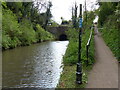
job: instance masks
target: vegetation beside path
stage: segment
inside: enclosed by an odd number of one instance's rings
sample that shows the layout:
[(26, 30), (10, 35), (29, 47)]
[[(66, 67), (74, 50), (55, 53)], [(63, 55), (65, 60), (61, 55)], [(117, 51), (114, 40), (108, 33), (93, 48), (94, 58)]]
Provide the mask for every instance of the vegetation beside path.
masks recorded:
[[(89, 13), (89, 15), (87, 17), (87, 23), (85, 23), (86, 21), (85, 19), (83, 25), (84, 26), (83, 30), (82, 41), (82, 55), (83, 75), (82, 79), (83, 83), (82, 85), (77, 85), (75, 84), (76, 78), (76, 64), (78, 60), (78, 34), (77, 30), (79, 29), (73, 29), (73, 28), (67, 32), (69, 37), (70, 37), (70, 42), (68, 46), (68, 48), (64, 57), (63, 64), (64, 62), (64, 69), (60, 79), (60, 81), (58, 85), (58, 88), (84, 88), (86, 83), (87, 83), (87, 77), (88, 69), (92, 68), (92, 64), (95, 62), (94, 57), (94, 45), (93, 38), (92, 38), (90, 50), (89, 63), (90, 64), (86, 69), (86, 51), (85, 46), (89, 37), (90, 29), (88, 28), (90, 24), (91, 26), (94, 15), (95, 14), (99, 16), (99, 28), (102, 28), (98, 30), (102, 32), (102, 35), (105, 41), (112, 51), (117, 59), (120, 60), (120, 42), (119, 38), (120, 18), (119, 19), (120, 11), (120, 2), (99, 2), (100, 7), (92, 14), (93, 13)], [(82, 16), (87, 16), (85, 15), (84, 15)], [(73, 20), (75, 18), (74, 16)], [(74, 24), (73, 26), (75, 26)]]
[[(87, 25), (83, 27), (82, 42), (82, 50), (81, 54), (83, 55), (81, 55), (82, 61), (82, 66), (83, 64), (82, 69), (83, 72), (82, 77), (82, 82), (84, 82), (80, 85), (77, 85), (76, 82), (76, 64), (78, 60), (78, 32), (79, 28), (71, 28), (71, 29), (67, 31), (67, 33), (69, 40), (69, 44), (65, 55), (64, 58), (63, 62), (64, 66), (63, 72), (62, 74), (57, 88), (84, 88), (87, 82), (87, 78), (88, 70), (89, 70), (93, 67), (91, 67), (94, 63), (95, 62), (94, 57), (94, 40), (92, 35), (92, 37), (89, 53), (89, 64), (87, 67), (86, 49), (86, 45), (89, 38), (89, 37), (91, 30), (90, 28), (92, 25), (93, 19), (95, 18), (94, 13), (93, 11), (89, 12), (88, 13), (89, 17), (90, 17), (92, 18), (88, 18), (88, 22), (87, 23), (83, 22), (83, 25)], [(90, 24), (91, 26), (89, 26)]]
[(116, 58), (116, 60), (117, 58), (119, 62), (120, 60), (120, 16), (119, 18), (120, 12), (120, 2), (112, 3), (114, 2), (109, 3), (111, 2), (105, 3), (106, 2), (102, 3), (101, 2), (100, 11), (98, 14), (99, 16), (99, 27), (103, 28), (98, 30), (101, 32), (104, 39), (107, 45), (109, 46), (113, 53)]

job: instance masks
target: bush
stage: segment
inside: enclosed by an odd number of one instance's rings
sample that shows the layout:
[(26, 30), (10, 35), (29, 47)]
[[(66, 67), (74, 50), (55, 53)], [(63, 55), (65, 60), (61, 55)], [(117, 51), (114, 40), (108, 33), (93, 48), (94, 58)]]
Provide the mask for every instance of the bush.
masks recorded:
[(26, 19), (24, 19), (20, 24), (20, 29), (22, 33), (20, 34), (18, 38), (19, 38), (19, 39), (22, 43), (22, 45), (30, 45), (31, 43), (35, 43), (37, 41), (36, 36), (36, 34), (30, 21)]
[(38, 24), (36, 25), (37, 29), (36, 33), (37, 41), (41, 41), (50, 40), (54, 38), (53, 35), (46, 31)]
[(120, 53), (119, 55), (120, 51), (120, 44), (119, 35), (120, 31), (119, 33), (120, 29), (119, 31), (120, 25), (120, 16), (119, 18), (120, 12), (120, 2), (112, 3), (113, 2), (109, 3), (111, 2), (107, 3), (102, 3), (101, 8), (100, 6), (99, 19), (99, 26), (101, 26), (100, 24), (102, 23), (103, 30), (101, 30), (102, 34), (103, 37), (107, 45), (109, 46), (113, 53), (116, 58), (120, 61)]
[(64, 64), (68, 64), (73, 65), (71, 64), (76, 64), (78, 60), (78, 43), (73, 41), (70, 41), (68, 47), (68, 48), (66, 52), (66, 54), (64, 58)]
[(2, 39), (3, 43), (2, 41), (3, 46), (5, 49), (9, 48), (13, 48), (17, 46), (21, 43), (17, 37), (20, 33), (19, 30), (19, 25), (17, 21), (17, 17), (11, 12), (13, 11), (8, 10), (4, 10), (3, 8), (3, 12), (2, 15), (3, 13), (2, 18), (2, 30), (3, 38)]
[(26, 18), (22, 19), (23, 20), (19, 23), (18, 23), (16, 15), (15, 14), (14, 15), (12, 11), (3, 9), (3, 13), (1, 14), (3, 14), (2, 23), (2, 45), (3, 49), (16, 48), (14, 47), (20, 46), (29, 45), (33, 43), (35, 43), (39, 41), (41, 41), (50, 40), (54, 38), (50, 33), (44, 30), (41, 26), (37, 24), (37, 26), (34, 26), (38, 29), (37, 30), (36, 32), (33, 28), (33, 24), (27, 19)]
[(117, 27), (117, 17), (114, 15), (110, 15), (107, 19), (103, 27), (104, 29), (101, 31), (104, 39), (105, 41), (112, 51), (117, 59), (120, 57), (119, 52), (119, 48), (118, 44), (119, 40), (118, 41), (119, 37), (119, 34), (118, 36), (119, 31)]
[(109, 15), (113, 14), (113, 13), (116, 8), (117, 3), (107, 2), (103, 2), (100, 8), (99, 15), (99, 25), (102, 26), (104, 25), (105, 21)]
[[(71, 28), (71, 29), (67, 31), (68, 36), (70, 40), (67, 51), (66, 50), (66, 55), (64, 57), (64, 63), (67, 64), (71, 64), (69, 65), (76, 64), (78, 60), (78, 43), (79, 45), (78, 40), (78, 30), (74, 29)], [(81, 55), (82, 62), (85, 66), (87, 58), (86, 57), (86, 45), (89, 38), (90, 32), (92, 30), (88, 29), (87, 30), (86, 29), (82, 35), (81, 54)], [(94, 62), (94, 49), (93, 44), (94, 46), (93, 42), (94, 44), (93, 40), (93, 36), (92, 39), (90, 49), (91, 49), (89, 53), (91, 53), (89, 55), (90, 57), (89, 64), (93, 64)]]
[[(72, 28), (71, 28), (66, 32), (67, 34), (69, 39), (69, 43), (66, 53), (64, 57), (64, 63), (67, 64), (71, 64), (69, 65), (76, 64), (78, 61), (78, 48), (79, 40), (78, 42), (79, 27), (78, 29)], [(90, 34), (91, 30), (90, 27), (92, 26), (93, 20), (95, 17), (94, 13), (95, 12), (91, 11), (86, 13), (88, 13), (87, 24), (84, 20), (83, 25), (82, 34), (81, 49), (81, 54), (82, 64), (85, 65), (86, 65), (86, 59), (87, 61), (86, 54), (86, 45), (88, 41)], [(93, 38), (95, 37), (92, 37), (91, 42), (89, 53), (89, 64), (93, 64), (95, 62), (94, 57), (94, 40)]]
[(4, 49), (8, 49), (9, 48), (11, 39), (10, 38), (8, 35), (3, 34), (2, 37), (3, 41), (2, 39), (2, 46)]

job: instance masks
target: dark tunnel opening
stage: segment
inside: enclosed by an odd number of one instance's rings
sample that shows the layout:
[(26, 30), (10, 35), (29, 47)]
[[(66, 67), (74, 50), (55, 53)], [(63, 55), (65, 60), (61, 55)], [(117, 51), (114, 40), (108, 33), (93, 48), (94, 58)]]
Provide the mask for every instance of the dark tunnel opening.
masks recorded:
[(59, 40), (61, 41), (65, 41), (68, 40), (67, 37), (67, 35), (63, 34), (59, 36)]

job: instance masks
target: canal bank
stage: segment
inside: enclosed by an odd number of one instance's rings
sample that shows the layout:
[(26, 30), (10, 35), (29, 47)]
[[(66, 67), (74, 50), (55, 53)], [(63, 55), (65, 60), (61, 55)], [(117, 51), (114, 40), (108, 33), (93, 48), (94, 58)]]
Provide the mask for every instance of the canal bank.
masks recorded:
[(2, 54), (3, 59), (3, 63), (2, 61), (3, 67), (3, 88), (55, 88), (57, 85), (59, 81), (60, 76), (62, 69), (62, 60), (63, 56), (65, 53), (67, 46), (69, 42), (67, 41), (47, 41), (49, 42), (44, 42), (39, 44), (35, 44), (30, 46), (20, 47), (18, 47), (14, 49), (3, 51), (3, 56)]
[(76, 69), (77, 65), (76, 64), (78, 60), (78, 34), (77, 30), (73, 29), (69, 30), (68, 34), (71, 35), (71, 36), (68, 47), (66, 51), (66, 53), (63, 59), (63, 62), (64, 66), (63, 71), (60, 78), (59, 85), (58, 83), (57, 88), (85, 88), (88, 80), (88, 73), (92, 68), (93, 65), (95, 61), (94, 56), (94, 38), (92, 34), (91, 43), (89, 47), (89, 53), (88, 64), (85, 62), (87, 62), (86, 53), (86, 45), (89, 39), (90, 34), (91, 30), (87, 29), (89, 30), (85, 30), (82, 36), (82, 49), (81, 56), (82, 60), (81, 58), (82, 64), (82, 84), (80, 85), (76, 84)]
[(81, 85), (77, 84), (76, 83), (76, 65), (65, 65), (63, 69), (63, 71), (60, 78), (59, 84), (57, 86), (58, 90), (60, 88), (85, 88), (87, 83), (88, 75), (88, 71), (91, 70), (92, 67), (90, 66), (86, 68), (87, 67), (84, 67), (82, 77), (82, 84)]

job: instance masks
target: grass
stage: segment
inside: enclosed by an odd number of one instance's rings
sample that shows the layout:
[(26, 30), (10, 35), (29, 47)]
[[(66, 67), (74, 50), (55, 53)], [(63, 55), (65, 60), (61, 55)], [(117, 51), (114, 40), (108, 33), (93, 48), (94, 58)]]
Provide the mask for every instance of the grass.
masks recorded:
[(63, 60), (64, 67), (63, 72), (61, 75), (59, 83), (57, 87), (57, 89), (62, 88), (85, 88), (88, 80), (87, 79), (89, 70), (91, 70), (92, 66), (94, 63), (95, 62), (94, 57), (94, 40), (92, 36), (91, 43), (89, 50), (89, 61), (87, 66), (86, 60), (87, 62), (86, 53), (86, 45), (88, 41), (90, 34), (91, 31), (90, 26), (92, 26), (92, 22), (94, 18), (94, 12), (89, 12), (89, 16), (92, 18), (88, 18), (88, 22), (87, 23), (83, 22), (84, 27), (83, 27), (82, 31), (83, 30), (82, 36), (81, 51), (81, 56), (82, 72), (82, 84), (80, 85), (76, 84), (76, 65), (77, 67), (76, 63), (78, 62), (78, 45), (79, 39), (78, 41), (79, 28), (77, 29), (73, 28), (69, 28), (69, 29), (66, 33), (69, 39), (69, 44), (64, 57)]
[(118, 23), (116, 22), (117, 18), (115, 15), (110, 15), (108, 18), (108, 19), (105, 23), (103, 27), (103, 30), (101, 30), (102, 35), (106, 43), (110, 48), (116, 58), (116, 60), (117, 58), (119, 62), (120, 60), (120, 56), (119, 52), (120, 50), (118, 42), (119, 44), (119, 37), (118, 32), (119, 34), (119, 29), (117, 27)]
[(88, 77), (87, 79), (88, 75), (88, 71), (90, 71), (92, 67), (93, 66), (84, 67), (86, 66), (83, 67), (82, 80), (82, 84), (81, 85), (77, 84), (76, 83), (76, 65), (70, 65), (72, 66), (68, 65), (66, 65), (65, 64), (64, 69), (62, 73), (61, 78), (57, 87), (58, 88), (85, 88), (85, 87), (87, 83)]
[[(86, 62), (86, 46), (85, 48), (88, 38), (89, 38), (90, 30), (86, 30), (83, 35), (82, 44), (82, 56), (81, 54), (82, 60), (82, 66), (83, 64), (82, 71), (82, 83), (81, 85), (77, 84), (76, 83), (76, 66), (77, 66), (76, 64), (78, 60), (78, 43), (75, 38), (72, 38), (72, 41), (71, 39), (67, 49), (66, 53), (64, 57), (63, 63), (64, 63), (63, 73), (61, 75), (59, 83), (57, 87), (57, 89), (62, 88), (85, 88), (88, 80), (88, 72), (92, 69), (92, 65), (93, 65), (95, 61), (94, 58), (94, 41), (93, 37), (92, 37), (90, 49), (89, 56), (89, 64), (87, 67)], [(75, 36), (72, 33), (73, 37)], [(74, 34), (76, 35), (75, 32)]]
[[(61, 81), (59, 83), (58, 88), (81, 88), (85, 87), (85, 82), (82, 82), (84, 83), (80, 85), (76, 84), (76, 65), (72, 65), (74, 66), (65, 66), (64, 69), (63, 74), (61, 76)], [(86, 75), (84, 72), (83, 77), (85, 79), (86, 79)]]

